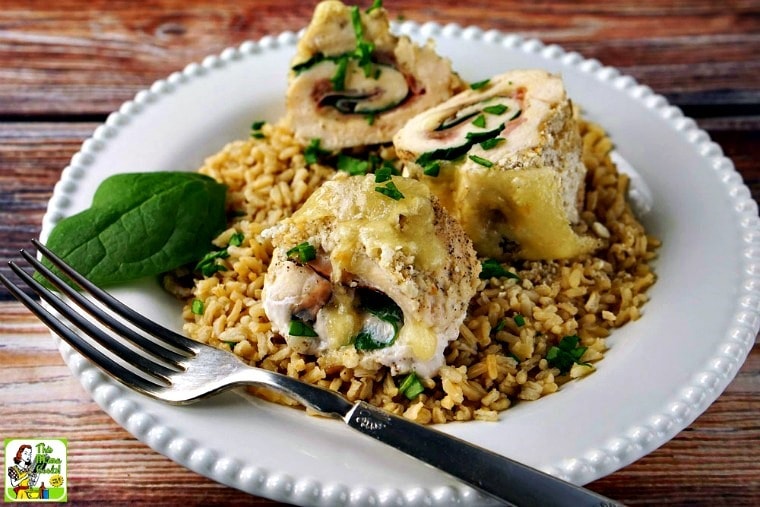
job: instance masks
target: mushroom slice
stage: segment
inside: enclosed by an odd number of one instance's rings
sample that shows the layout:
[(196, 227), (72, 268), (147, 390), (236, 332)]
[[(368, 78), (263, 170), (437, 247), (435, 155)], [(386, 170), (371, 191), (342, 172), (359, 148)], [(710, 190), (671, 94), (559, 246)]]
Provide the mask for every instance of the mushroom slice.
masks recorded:
[(579, 207), (583, 203), (585, 171), (581, 156), (582, 144), (573, 110), (560, 78), (541, 70), (517, 70), (493, 77), (486, 86), (475, 90), (470, 89), (411, 119), (393, 138), (398, 156), (405, 162), (405, 174), (425, 182), (463, 226), (481, 256), (504, 260), (511, 258), (536, 259), (572, 258), (589, 252), (601, 245), (597, 239), (577, 234), (571, 226), (579, 221)]
[(445, 100), (465, 88), (464, 84), (452, 70), (449, 61), (437, 55), (430, 43), (424, 47), (416, 46), (407, 36), (397, 37), (391, 33), (387, 13), (383, 8), (372, 9), (369, 13), (357, 7), (349, 7), (336, 0), (327, 0), (318, 4), (310, 24), (299, 42), (291, 70), (286, 101), (286, 122), (304, 144), (315, 138), (320, 138), (322, 148), (332, 150), (390, 142), (394, 134), (411, 117)]
[[(423, 377), (433, 377), (444, 362), (443, 351), (450, 341), (456, 338), (477, 285), (480, 266), (471, 243), (458, 223), (450, 217), (425, 185), (415, 180), (395, 176), (390, 180), (403, 197), (396, 199), (378, 191), (374, 175), (340, 177), (321, 185), (295, 214), (264, 232), (274, 245), (273, 258), (265, 278), (263, 304), (274, 330), (280, 334), (296, 349), (324, 356), (333, 364), (357, 365), (373, 370), (385, 365), (395, 374), (413, 371)], [(303, 280), (304, 272), (293, 268), (299, 261), (288, 258), (287, 252), (305, 242), (314, 247), (315, 257), (299, 267), (312, 270), (320, 276), (329, 273), (329, 292)], [(299, 312), (305, 301), (321, 304), (313, 317)], [(296, 295), (299, 287), (320, 294), (329, 294), (329, 298)], [(295, 336), (291, 331), (291, 322), (298, 321)], [(303, 333), (302, 323), (311, 331)]]

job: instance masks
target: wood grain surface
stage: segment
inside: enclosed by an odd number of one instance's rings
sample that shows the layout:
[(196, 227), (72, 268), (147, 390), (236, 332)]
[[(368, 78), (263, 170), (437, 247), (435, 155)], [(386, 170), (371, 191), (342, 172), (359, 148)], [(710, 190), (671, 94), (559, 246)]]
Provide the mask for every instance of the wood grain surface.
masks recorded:
[[(4, 262), (39, 234), (41, 219), (54, 186), (72, 155), (109, 113), (156, 80), (232, 45), (287, 30), (296, 31), (307, 24), (315, 2), (291, 0), (239, 1), (152, 0), (145, 2), (118, 0), (3, 0), (0, 11), (0, 271), (8, 273)], [(615, 67), (653, 88), (698, 121), (734, 162), (757, 201), (760, 194), (760, 1), (659, 1), (458, 1), (386, 0), (385, 5), (395, 18), (479, 26), (542, 39)], [(69, 438), (69, 499), (74, 504), (270, 505), (274, 502), (251, 496), (213, 482), (183, 468), (140, 443), (100, 411), (64, 365), (52, 337), (4, 288), (0, 288), (0, 436), (61, 436)], [(639, 461), (589, 485), (591, 489), (631, 505), (760, 505), (760, 348), (756, 345), (735, 380), (712, 406), (676, 438)]]

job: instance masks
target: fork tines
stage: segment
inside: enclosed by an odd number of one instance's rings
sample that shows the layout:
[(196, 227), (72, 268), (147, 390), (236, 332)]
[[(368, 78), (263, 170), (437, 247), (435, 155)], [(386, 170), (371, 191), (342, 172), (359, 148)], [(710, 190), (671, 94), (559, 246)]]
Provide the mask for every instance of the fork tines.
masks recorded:
[[(191, 340), (159, 325), (133, 310), (85, 278), (37, 240), (31, 240), (39, 253), (47, 259), (77, 286), (127, 322), (159, 341), (152, 340), (116, 318), (85, 297), (26, 250), (21, 250), (20, 254), (38, 274), (74, 303), (120, 337), (124, 339), (130, 346), (104, 330), (52, 292), (13, 261), (7, 263), (17, 276), (53, 309), (67, 320), (73, 327), (82, 331), (113, 354), (106, 353), (85, 339), (1, 273), (0, 282), (7, 286), (12, 295), (26, 306), (52, 330), (76, 350), (96, 364), (107, 373), (128, 386), (147, 392), (170, 385), (169, 375), (184, 370), (183, 361), (195, 355), (196, 348)], [(143, 372), (144, 377), (121, 365), (113, 356), (119, 357)]]

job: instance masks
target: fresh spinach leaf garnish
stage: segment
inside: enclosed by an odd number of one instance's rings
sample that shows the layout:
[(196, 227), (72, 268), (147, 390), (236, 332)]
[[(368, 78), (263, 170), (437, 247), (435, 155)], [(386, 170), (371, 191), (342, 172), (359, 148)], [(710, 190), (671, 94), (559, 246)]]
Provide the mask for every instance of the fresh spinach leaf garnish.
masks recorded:
[[(97, 189), (90, 208), (60, 221), (51, 232), (46, 245), (80, 273), (98, 285), (111, 285), (166, 272), (196, 261), (205, 255), (213, 238), (226, 226), (225, 204), (226, 186), (205, 175), (182, 172), (118, 173), (104, 180)], [(43, 261), (47, 266), (59, 273), (49, 262)]]

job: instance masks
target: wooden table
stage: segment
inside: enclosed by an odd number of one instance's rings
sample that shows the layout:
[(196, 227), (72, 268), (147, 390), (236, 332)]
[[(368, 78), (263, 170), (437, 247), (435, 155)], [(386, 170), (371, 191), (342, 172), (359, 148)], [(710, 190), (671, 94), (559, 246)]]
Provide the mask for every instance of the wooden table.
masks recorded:
[[(71, 156), (110, 112), (143, 88), (192, 62), (250, 39), (303, 27), (310, 17), (313, 3), (294, 0), (251, 0), (244, 2), (157, 0), (151, 2), (90, 0), (3, 0), (0, 10), (0, 259), (9, 259), (39, 233), (42, 216), (54, 185)], [(616, 67), (661, 93), (699, 123), (733, 160), (757, 200), (760, 193), (760, 1), (717, 2), (709, 0), (671, 1), (650, 0), (559, 2), (387, 0), (386, 5), (395, 16), (418, 21), (453, 22), (536, 37)], [(269, 500), (254, 498), (194, 474), (144, 446), (100, 411), (66, 368), (45, 328), (0, 288), (0, 411), (0, 436), (62, 436), (69, 438), (69, 497), (73, 503), (240, 504), (269, 504)], [(629, 504), (720, 505), (757, 505), (760, 501), (760, 349), (756, 346), (735, 380), (715, 404), (672, 441), (637, 462), (590, 485), (591, 489)]]

